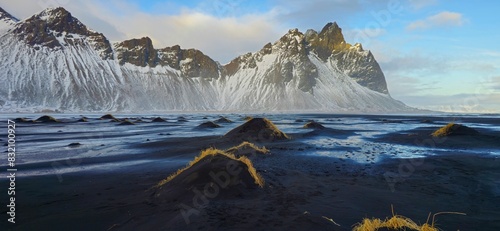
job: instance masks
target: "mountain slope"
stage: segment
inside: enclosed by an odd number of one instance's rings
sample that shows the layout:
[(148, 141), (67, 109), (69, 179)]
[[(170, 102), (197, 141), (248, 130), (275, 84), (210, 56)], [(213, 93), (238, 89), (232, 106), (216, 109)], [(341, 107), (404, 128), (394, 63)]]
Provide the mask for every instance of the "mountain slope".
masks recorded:
[(88, 28), (63, 8), (51, 8), (43, 11), (25, 20), (12, 24), (0, 34), (0, 111), (34, 111), (47, 109), (69, 111), (169, 111), (173, 110), (262, 111), (361, 111), (380, 112), (413, 110), (389, 96), (383, 74), (371, 53), (362, 49), (359, 45), (351, 46), (344, 41), (340, 28), (334, 23), (327, 24), (321, 32), (308, 31), (305, 35), (296, 29), (289, 32), (273, 44), (267, 44), (260, 51), (241, 56), (223, 66), (198, 50), (192, 49), (182, 49), (178, 46), (155, 49), (150, 38), (133, 39), (111, 44), (104, 35)]
[(4, 31), (10, 28), (16, 23), (19, 21), (19, 20), (6, 11), (2, 8), (0, 6), (0, 32), (1, 34), (3, 30)]

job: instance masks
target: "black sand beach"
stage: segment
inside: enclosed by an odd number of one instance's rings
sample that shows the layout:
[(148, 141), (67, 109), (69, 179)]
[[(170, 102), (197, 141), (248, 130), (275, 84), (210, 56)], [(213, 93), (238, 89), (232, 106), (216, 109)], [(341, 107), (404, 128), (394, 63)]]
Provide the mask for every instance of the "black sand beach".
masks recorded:
[[(162, 123), (136, 122), (132, 125), (123, 127), (107, 121), (98, 121), (99, 116), (87, 116), (89, 122), (77, 126), (101, 127), (105, 125), (134, 132), (121, 134), (101, 132), (100, 142), (91, 142), (105, 154), (99, 155), (43, 160), (44, 151), (40, 150), (39, 157), (23, 162), (23, 155), (19, 154), (19, 176), (16, 180), (16, 225), (7, 223), (6, 208), (2, 210), (1, 226), (11, 230), (328, 230), (349, 230), (364, 218), (383, 218), (392, 216), (391, 204), (396, 213), (410, 218), (418, 224), (426, 223), (429, 214), (446, 211), (466, 213), (466, 216), (446, 214), (437, 217), (436, 226), (443, 230), (500, 230), (500, 171), (499, 120), (495, 117), (465, 117), (454, 120), (479, 130), (480, 135), (468, 137), (447, 137), (445, 141), (434, 139), (429, 134), (451, 121), (443, 116), (370, 116), (346, 115), (260, 115), (268, 118), (287, 134), (290, 139), (272, 139), (267, 133), (246, 138), (255, 145), (270, 150), (267, 155), (247, 155), (255, 168), (265, 181), (264, 187), (252, 186), (248, 183), (225, 188), (212, 178), (206, 178), (210, 194), (197, 194), (205, 189), (196, 185), (169, 185), (184, 194), (175, 196), (163, 195), (160, 200), (155, 196), (157, 184), (181, 168), (206, 148), (228, 149), (241, 143), (241, 139), (222, 135), (244, 123), (240, 115), (226, 115), (232, 122), (208, 131), (195, 129), (207, 116), (214, 121), (220, 117), (208, 115), (186, 115), (186, 122), (178, 123), (173, 115)], [(35, 145), (29, 142), (54, 142), (59, 139), (49, 132), (23, 139), (22, 132), (28, 133), (30, 126), (51, 126), (61, 130), (65, 146), (84, 136), (76, 130), (67, 129), (76, 125), (77, 119), (53, 117), (61, 121), (48, 124), (20, 124), (18, 145)], [(82, 138), (80, 146), (59, 148), (66, 151), (60, 155), (69, 155), (90, 147), (89, 141)], [(325, 129), (303, 129), (308, 120), (318, 121)], [(142, 136), (157, 126), (163, 126), (164, 131)], [(4, 177), (0, 182), (0, 187), (8, 189), (8, 181)], [(106, 141), (113, 138), (124, 142), (115, 145)], [(0, 198), (3, 203), (9, 200), (4, 192)], [(112, 149), (119, 154), (104, 155)], [(150, 121), (157, 116), (152, 116), (141, 120)], [(188, 135), (179, 135), (184, 127)], [(294, 122), (300, 118), (303, 122)]]

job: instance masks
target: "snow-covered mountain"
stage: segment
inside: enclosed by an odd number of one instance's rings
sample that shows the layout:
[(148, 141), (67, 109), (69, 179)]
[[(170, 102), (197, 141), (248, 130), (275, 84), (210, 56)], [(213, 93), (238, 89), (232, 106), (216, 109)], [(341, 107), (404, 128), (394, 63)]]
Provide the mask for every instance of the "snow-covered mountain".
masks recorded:
[(345, 42), (341, 30), (336, 23), (328, 23), (320, 33), (310, 30), (304, 34), (294, 28), (273, 44), (266, 44), (260, 51), (240, 56), (225, 65), (221, 65), (196, 49), (182, 49), (178, 46), (155, 49), (150, 38), (133, 39), (113, 44), (102, 34), (88, 28), (63, 8), (50, 8), (20, 22), (0, 8), (0, 111), (52, 110), (71, 111), (176, 111), (180, 110), (199, 111), (203, 110), (224, 111), (317, 111), (344, 112), (360, 111), (371, 112), (397, 112), (414, 110), (390, 97), (383, 73), (372, 54), (357, 44), (353, 46)]

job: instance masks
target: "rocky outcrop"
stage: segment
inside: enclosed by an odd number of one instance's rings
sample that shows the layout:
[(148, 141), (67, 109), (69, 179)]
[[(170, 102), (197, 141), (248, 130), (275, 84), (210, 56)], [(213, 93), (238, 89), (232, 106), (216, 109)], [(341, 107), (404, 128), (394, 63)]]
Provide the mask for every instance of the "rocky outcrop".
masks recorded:
[(17, 22), (20, 20), (18, 19), (17, 18), (13, 16), (2, 8), (0, 6), (0, 21)]
[(157, 66), (159, 61), (157, 51), (154, 49), (152, 41), (149, 37), (144, 37), (140, 39), (134, 39), (128, 40), (118, 43), (114, 45), (118, 60), (121, 66), (125, 64), (125, 63), (129, 63), (134, 65), (143, 67), (148, 66), (152, 67)]
[(334, 59), (337, 63), (338, 68), (352, 78), (359, 84), (370, 89), (381, 93), (388, 94), (388, 91), (385, 77), (379, 65), (370, 51), (363, 50), (362, 45), (358, 44), (353, 45), (346, 43), (342, 33), (342, 29), (335, 23), (328, 23), (319, 33), (313, 30), (308, 30), (306, 33), (306, 41), (310, 44), (309, 48), (310, 52), (317, 54), (323, 61), (327, 61), (328, 57)]
[(145, 37), (116, 43), (112, 46), (103, 35), (89, 29), (63, 8), (50, 8), (22, 21), (16, 23), (9, 19), (12, 24), (0, 24), (0, 108), (5, 111), (18, 111), (19, 107), (27, 110), (102, 111), (201, 111), (211, 110), (218, 111), (283, 111), (296, 110), (317, 111), (392, 112), (413, 110), (389, 96), (383, 75), (373, 55), (358, 44), (353, 46), (345, 42), (341, 30), (336, 23), (329, 23), (319, 33), (310, 29), (305, 35), (297, 29), (291, 30), (274, 43), (268, 43), (259, 51), (242, 55), (223, 66), (196, 49), (182, 49), (179, 45), (158, 49), (154, 47), (152, 39)]
[(25, 41), (28, 45), (32, 46), (36, 49), (40, 49), (42, 47), (46, 47), (54, 49), (62, 49), (65, 45), (82, 46), (90, 45), (97, 51), (99, 51), (102, 59), (112, 59), (112, 50), (111, 45), (105, 36), (101, 33), (96, 32), (89, 29), (77, 19), (73, 17), (70, 13), (60, 6), (59, 8), (50, 8), (25, 20), (21, 23), (16, 25), (13, 31), (20, 39)]

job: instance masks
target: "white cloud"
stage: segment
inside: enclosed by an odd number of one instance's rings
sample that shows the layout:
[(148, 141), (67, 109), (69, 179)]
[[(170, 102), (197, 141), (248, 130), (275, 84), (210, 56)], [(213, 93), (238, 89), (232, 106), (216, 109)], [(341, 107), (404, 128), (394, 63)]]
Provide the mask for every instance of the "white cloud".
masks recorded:
[(454, 12), (445, 11), (434, 15), (422, 20), (418, 20), (411, 23), (407, 26), (408, 30), (428, 29), (438, 27), (457, 27), (461, 26), (465, 24), (467, 20), (463, 16), (462, 14)]
[(244, 14), (236, 16), (218, 15), (212, 15), (201, 10), (184, 8), (180, 12), (169, 14), (145, 13), (140, 10), (137, 5), (117, 0), (107, 1), (99, 0), (79, 1), (57, 0), (39, 0), (38, 3), (54, 3), (52, 4), (35, 4), (27, 0), (17, 0), (19, 1), (0, 2), (8, 11), (25, 18), (48, 7), (61, 6), (65, 8), (86, 25), (95, 30), (103, 33), (112, 41), (120, 41), (147, 36), (152, 39), (156, 48), (179, 45), (183, 48), (196, 48), (213, 58), (223, 63), (228, 62), (238, 55), (259, 50), (268, 42), (273, 42), (278, 39), (286, 32), (288, 28), (282, 28), (274, 22), (272, 12), (260, 14)]

